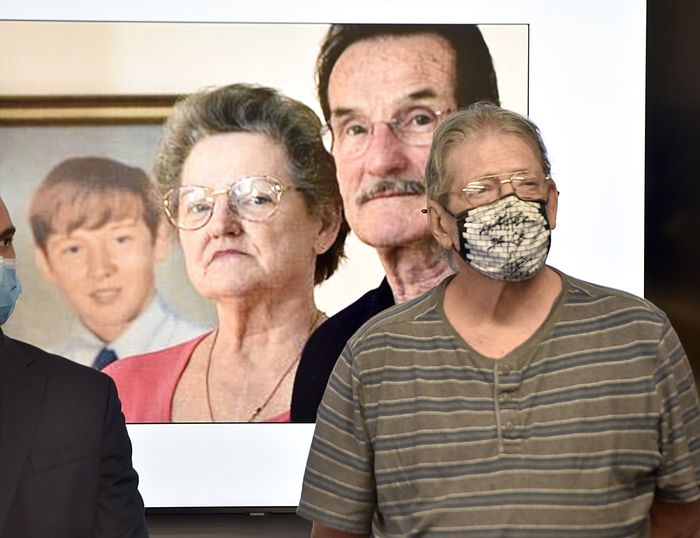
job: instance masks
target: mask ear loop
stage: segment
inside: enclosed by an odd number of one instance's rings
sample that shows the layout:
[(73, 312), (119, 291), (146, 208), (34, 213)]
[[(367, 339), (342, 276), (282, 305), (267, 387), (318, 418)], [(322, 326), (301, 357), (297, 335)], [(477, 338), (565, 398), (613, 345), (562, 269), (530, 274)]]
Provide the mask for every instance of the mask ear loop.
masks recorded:
[(459, 241), (459, 250), (455, 249), (453, 244), (453, 249), (461, 256), (463, 260), (468, 261), (468, 257), (469, 251), (468, 252), (466, 241), (463, 240), (463, 232), (462, 228), (459, 223), (460, 221), (455, 217), (455, 223), (457, 230)]
[(452, 245), (453, 250), (464, 260), (468, 262), (469, 261), (468, 257), (469, 251), (467, 248), (466, 241), (463, 241), (464, 237), (463, 236), (464, 231), (462, 226), (460, 226), (460, 222), (465, 218), (467, 214), (475, 208), (470, 208), (459, 213), (455, 215), (445, 209), (446, 212), (454, 219), (459, 241), (459, 250)]
[[(459, 250), (452, 244), (452, 250), (466, 260), (467, 250), (462, 241), (460, 241)], [(443, 208), (445, 212), (451, 216), (455, 221), (457, 223), (457, 217), (447, 210), (448, 209)], [(428, 208), (422, 208), (421, 211), (422, 214), (428, 214)], [(458, 235), (460, 238), (462, 237), (458, 223), (457, 226)]]
[(16, 268), (17, 262), (16, 258), (5, 258), (2, 256), (0, 256), (0, 266), (5, 267), (12, 268)]

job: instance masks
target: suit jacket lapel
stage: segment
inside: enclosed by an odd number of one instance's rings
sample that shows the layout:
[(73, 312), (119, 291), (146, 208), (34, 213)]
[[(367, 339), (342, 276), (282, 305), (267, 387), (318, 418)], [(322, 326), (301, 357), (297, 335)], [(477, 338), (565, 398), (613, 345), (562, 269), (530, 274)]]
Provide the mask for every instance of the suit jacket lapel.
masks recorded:
[(0, 531), (3, 527), (15, 492), (19, 478), (24, 467), (33, 434), (40, 412), (44, 397), (45, 381), (45, 373), (39, 361), (32, 357), (19, 355), (12, 341), (7, 339), (0, 330), (0, 358), (3, 364), (0, 373)]

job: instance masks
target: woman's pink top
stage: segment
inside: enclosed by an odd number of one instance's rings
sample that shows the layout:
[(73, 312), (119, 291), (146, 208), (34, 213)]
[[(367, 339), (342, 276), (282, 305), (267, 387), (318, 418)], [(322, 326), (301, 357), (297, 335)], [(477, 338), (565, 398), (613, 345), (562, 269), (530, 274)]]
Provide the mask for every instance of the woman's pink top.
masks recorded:
[[(194, 339), (166, 349), (126, 358), (113, 362), (103, 370), (115, 380), (123, 410), (127, 423), (164, 423), (172, 421), (172, 403), (177, 385), (197, 345), (210, 333), (206, 333)], [(290, 422), (290, 410), (276, 416), (267, 418), (264, 422)]]

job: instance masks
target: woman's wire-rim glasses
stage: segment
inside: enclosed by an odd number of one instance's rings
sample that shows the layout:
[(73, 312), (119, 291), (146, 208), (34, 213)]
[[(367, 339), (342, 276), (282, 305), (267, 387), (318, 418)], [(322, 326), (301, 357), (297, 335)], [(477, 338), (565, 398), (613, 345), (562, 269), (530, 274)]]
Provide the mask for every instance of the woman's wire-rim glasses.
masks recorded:
[(216, 197), (227, 194), (227, 207), (244, 220), (255, 222), (268, 220), (277, 212), (283, 195), (290, 190), (303, 190), (297, 187), (281, 183), (278, 178), (268, 175), (262, 176), (246, 176), (220, 189), (196, 185), (189, 185), (172, 188), (163, 196), (163, 204), (166, 215), (171, 224), (181, 230), (194, 230), (204, 227), (210, 220), (213, 215)]

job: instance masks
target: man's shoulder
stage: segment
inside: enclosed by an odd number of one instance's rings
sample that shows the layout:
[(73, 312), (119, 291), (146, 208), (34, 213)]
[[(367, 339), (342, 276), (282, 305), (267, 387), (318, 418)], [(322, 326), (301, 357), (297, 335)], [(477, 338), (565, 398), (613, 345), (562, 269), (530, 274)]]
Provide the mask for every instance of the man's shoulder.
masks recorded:
[(373, 316), (360, 327), (349, 342), (350, 345), (374, 335), (388, 333), (398, 335), (404, 334), (414, 336), (424, 332), (416, 327), (420, 325), (430, 324), (435, 328), (434, 323), (441, 324), (443, 320), (437, 308), (444, 287), (444, 283), (430, 290), (415, 298), (399, 304), (392, 306)]
[(606, 286), (595, 284), (579, 279), (563, 275), (566, 288), (566, 298), (564, 308), (558, 311), (559, 330), (580, 334), (592, 332), (604, 332), (614, 329), (623, 329), (631, 335), (642, 335), (647, 338), (661, 339), (672, 327), (666, 314), (659, 308), (648, 300), (628, 292)]
[(89, 367), (79, 364), (64, 357), (44, 350), (26, 342), (8, 337), (3, 335), (5, 340), (5, 348), (8, 352), (6, 360), (16, 362), (20, 361), (26, 365), (40, 370), (46, 374), (51, 382), (60, 382), (65, 379), (73, 385), (77, 384), (86, 385), (103, 385), (109, 383), (109, 378), (100, 372)]
[(103, 371), (115, 379), (149, 376), (160, 377), (166, 375), (171, 375), (185, 367), (196, 347), (199, 343), (213, 332), (210, 330), (184, 342), (162, 349), (123, 358), (108, 365)]
[(666, 320), (666, 314), (650, 301), (644, 298), (622, 290), (590, 282), (561, 273), (567, 288), (568, 304), (576, 306), (589, 306), (609, 312), (627, 309), (637, 309), (645, 312), (651, 316)]
[(48, 353), (69, 359), (75, 363), (87, 366), (92, 366), (94, 359), (104, 344), (99, 341), (89, 333), (87, 329), (80, 324), (68, 338), (57, 342), (49, 346), (45, 349)]
[(317, 341), (327, 345), (328, 341), (339, 341), (344, 344), (367, 320), (395, 304), (391, 290), (385, 277), (378, 287), (369, 291), (352, 303), (325, 320), (312, 335), (309, 341)]
[(395, 304), (392, 293), (386, 278), (385, 278), (379, 286), (369, 291), (352, 303), (339, 311), (323, 323), (330, 325), (346, 326), (348, 322), (361, 319), (362, 323), (378, 313)]
[(120, 359), (164, 349), (189, 341), (211, 330), (195, 323), (183, 314), (171, 307), (158, 291), (150, 303), (116, 340), (110, 343), (110, 347), (116, 352)]
[[(179, 337), (180, 341), (186, 341), (210, 330), (210, 328), (194, 321), (188, 316), (179, 310), (175, 309), (157, 289), (156, 294), (152, 303), (147, 310), (151, 313), (151, 321), (156, 321), (162, 330), (166, 329), (170, 332), (174, 333)], [(148, 317), (144, 311), (144, 317)], [(142, 320), (140, 317), (136, 320)]]

